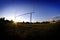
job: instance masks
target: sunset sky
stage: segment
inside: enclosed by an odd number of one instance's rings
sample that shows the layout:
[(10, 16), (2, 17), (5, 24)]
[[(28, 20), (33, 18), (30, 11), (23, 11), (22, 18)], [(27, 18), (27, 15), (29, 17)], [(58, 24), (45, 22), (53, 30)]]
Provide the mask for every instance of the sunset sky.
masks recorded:
[[(50, 18), (56, 16), (60, 15), (60, 1), (58, 0), (0, 0), (0, 17), (4, 17), (9, 20), (14, 20), (15, 18), (15, 16), (16, 16), (27, 13), (34, 12), (36, 12), (32, 15), (32, 19), (33, 23), (35, 21), (41, 21), (39, 22), (49, 20)], [(20, 22), (25, 21), (30, 21), (30, 15), (28, 14), (26, 15), (20, 16), (16, 18), (16, 20)]]

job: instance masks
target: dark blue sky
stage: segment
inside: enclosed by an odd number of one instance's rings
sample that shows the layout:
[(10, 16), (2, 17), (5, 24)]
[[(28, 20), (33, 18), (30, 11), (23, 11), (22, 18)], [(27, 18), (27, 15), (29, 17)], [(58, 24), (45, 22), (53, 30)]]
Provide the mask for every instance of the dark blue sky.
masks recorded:
[[(48, 20), (52, 17), (60, 15), (60, 1), (58, 0), (0, 0), (0, 17), (5, 17), (7, 19), (11, 20), (12, 19), (13, 21), (15, 16), (27, 13), (31, 12), (35, 12), (33, 15), (33, 21), (44, 21)], [(29, 13), (28, 15), (24, 15), (24, 16), (17, 17), (17, 21), (29, 21), (29, 16), (30, 18)]]

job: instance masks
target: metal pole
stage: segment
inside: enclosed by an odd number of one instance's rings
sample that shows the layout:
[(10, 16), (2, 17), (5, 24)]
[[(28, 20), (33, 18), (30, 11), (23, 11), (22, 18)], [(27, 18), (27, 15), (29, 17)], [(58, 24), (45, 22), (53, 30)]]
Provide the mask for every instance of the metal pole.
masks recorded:
[(30, 13), (30, 24), (32, 21), (32, 13)]
[(36, 13), (35, 12), (31, 12), (29, 13), (28, 13), (20, 15), (19, 15), (15, 17), (16, 20), (16, 17), (17, 17), (25, 15), (30, 14), (30, 24), (32, 21), (32, 13)]

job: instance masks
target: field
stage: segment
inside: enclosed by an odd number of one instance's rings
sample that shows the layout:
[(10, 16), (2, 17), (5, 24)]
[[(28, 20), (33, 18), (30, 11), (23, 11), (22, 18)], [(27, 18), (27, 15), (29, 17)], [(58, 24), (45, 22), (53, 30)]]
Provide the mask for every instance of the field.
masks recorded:
[(52, 40), (53, 38), (53, 40), (57, 38), (59, 35), (60, 30), (59, 32), (60, 28), (60, 22), (54, 23), (46, 23), (48, 24), (44, 23), (40, 24), (39, 22), (39, 24), (35, 23), (36, 24), (32, 23), (33, 24), (27, 23), (28, 24), (24, 23), (20, 23), (6, 22), (0, 22), (0, 36), (1, 38), (0, 39), (4, 40), (2, 39), (9, 40)]

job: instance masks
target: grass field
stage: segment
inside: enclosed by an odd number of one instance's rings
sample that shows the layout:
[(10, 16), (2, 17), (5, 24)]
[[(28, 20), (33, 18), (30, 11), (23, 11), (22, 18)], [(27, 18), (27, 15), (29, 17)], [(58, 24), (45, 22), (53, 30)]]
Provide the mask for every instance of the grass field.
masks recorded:
[(42, 40), (40, 39), (44, 40), (48, 40), (51, 39), (49, 40), (53, 39), (57, 39), (55, 38), (59, 36), (59, 31), (60, 33), (59, 29), (60, 31), (60, 22), (54, 23), (40, 24), (34, 23), (36, 24), (31, 24), (27, 23), (29, 24), (23, 23), (25, 24), (19, 23), (14, 24), (16, 23), (9, 23), (3, 22), (1, 23), (0, 21), (0, 33), (1, 31), (0, 35), (2, 39), (3, 38), (2, 40), (4, 39), (9, 40), (33, 40), (31, 39), (36, 40)]

